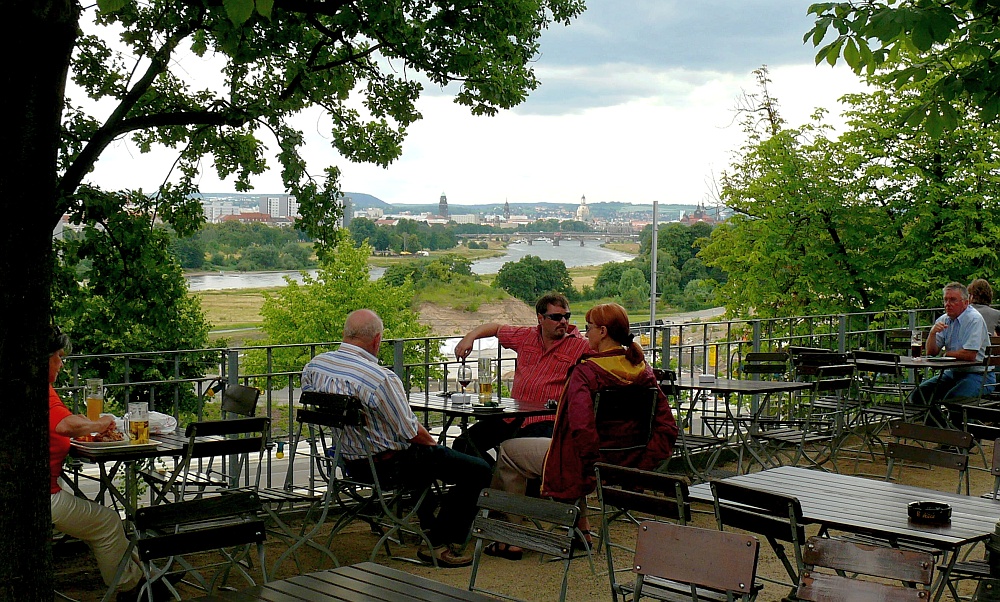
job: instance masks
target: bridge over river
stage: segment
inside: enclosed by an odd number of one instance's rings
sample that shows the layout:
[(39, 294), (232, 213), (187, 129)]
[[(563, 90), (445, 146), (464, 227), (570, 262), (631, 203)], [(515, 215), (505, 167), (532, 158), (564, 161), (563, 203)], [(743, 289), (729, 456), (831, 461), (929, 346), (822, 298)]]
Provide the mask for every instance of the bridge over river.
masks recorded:
[(620, 243), (639, 243), (639, 234), (596, 232), (512, 232), (510, 233), (466, 234), (456, 234), (456, 238), (467, 240), (494, 240), (499, 239), (512, 244), (525, 244), (529, 245), (542, 244), (550, 244), (557, 247), (563, 244), (578, 242), (579, 246), (585, 246), (585, 241), (597, 241), (601, 243), (615, 242)]

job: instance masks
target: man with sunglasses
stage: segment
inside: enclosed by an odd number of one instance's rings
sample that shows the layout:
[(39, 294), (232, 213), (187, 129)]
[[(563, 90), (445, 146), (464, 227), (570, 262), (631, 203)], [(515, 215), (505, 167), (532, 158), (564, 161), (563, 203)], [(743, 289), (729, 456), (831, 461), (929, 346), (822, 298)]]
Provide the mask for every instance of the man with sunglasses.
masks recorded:
[[(590, 347), (576, 326), (570, 324), (569, 302), (563, 294), (548, 293), (536, 301), (537, 326), (521, 327), (491, 323), (473, 329), (456, 345), (455, 354), (460, 361), (469, 355), (476, 340), (488, 337), (497, 337), (501, 346), (515, 351), (518, 355), (511, 396), (519, 400), (542, 404), (560, 398), (569, 370)], [(467, 453), (477, 453), (492, 464), (493, 460), (486, 452), (508, 439), (518, 437), (551, 437), (553, 416), (527, 417), (519, 427), (510, 419), (493, 418), (480, 420), (454, 442), (453, 449)]]

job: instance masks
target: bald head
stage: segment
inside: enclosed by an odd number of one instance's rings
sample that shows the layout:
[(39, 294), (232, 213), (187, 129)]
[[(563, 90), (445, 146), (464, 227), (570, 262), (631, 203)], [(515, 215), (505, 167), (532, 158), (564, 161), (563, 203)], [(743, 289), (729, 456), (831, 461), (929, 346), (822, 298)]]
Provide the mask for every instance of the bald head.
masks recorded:
[(383, 323), (374, 311), (367, 309), (361, 309), (350, 313), (346, 319), (343, 332), (343, 341), (361, 347), (376, 355), (383, 331)]

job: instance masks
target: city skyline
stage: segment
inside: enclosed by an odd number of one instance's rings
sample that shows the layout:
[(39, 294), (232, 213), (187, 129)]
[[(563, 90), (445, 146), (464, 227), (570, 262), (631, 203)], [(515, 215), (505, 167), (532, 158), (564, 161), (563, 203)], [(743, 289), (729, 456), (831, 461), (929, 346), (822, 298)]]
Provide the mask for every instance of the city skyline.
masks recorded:
[[(745, 139), (734, 110), (742, 94), (755, 91), (753, 70), (767, 63), (772, 83), (770, 88), (788, 125), (799, 126), (820, 106), (839, 116), (838, 96), (864, 87), (845, 66), (814, 65), (815, 49), (801, 40), (812, 24), (805, 0), (706, 0), (696, 4), (670, 0), (590, 1), (586, 12), (569, 26), (555, 25), (544, 32), (535, 67), (541, 85), (523, 105), (494, 117), (476, 117), (452, 102), (454, 90), (427, 88), (417, 107), (425, 118), (410, 127), (401, 158), (387, 168), (345, 162), (330, 148), (323, 115), (309, 110), (296, 120), (309, 142), (304, 154), (314, 175), (331, 163), (342, 169), (341, 189), (368, 193), (394, 205), (435, 203), (443, 190), (455, 205), (550, 202), (575, 203), (585, 194), (589, 203), (613, 202), (683, 204), (711, 203), (713, 184)], [(164, 150), (142, 158), (130, 142), (119, 141), (100, 162), (89, 180), (103, 187), (154, 189), (162, 180), (173, 156)], [(282, 189), (276, 170), (253, 179), (255, 194), (279, 193)], [(193, 79), (211, 81), (211, 62), (188, 57), (183, 64)], [(203, 191), (234, 191), (232, 182), (220, 182), (207, 165), (200, 181)]]

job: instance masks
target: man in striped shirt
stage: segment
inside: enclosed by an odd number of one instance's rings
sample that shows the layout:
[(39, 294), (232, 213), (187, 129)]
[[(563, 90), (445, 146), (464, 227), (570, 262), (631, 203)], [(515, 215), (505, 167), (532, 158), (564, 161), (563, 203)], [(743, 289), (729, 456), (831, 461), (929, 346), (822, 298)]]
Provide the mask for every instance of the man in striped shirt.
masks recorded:
[[(571, 315), (567, 298), (559, 293), (548, 293), (536, 301), (537, 327), (519, 327), (493, 323), (480, 326), (468, 333), (455, 348), (456, 358), (463, 359), (469, 355), (476, 339), (496, 336), (501, 346), (514, 350), (518, 354), (511, 396), (516, 399), (541, 404), (560, 398), (569, 370), (590, 348), (576, 326), (569, 323)], [(510, 438), (523, 437), (551, 437), (554, 416), (528, 417), (519, 425), (510, 419), (484, 418), (469, 428), (465, 434), (455, 440), (452, 448), (478, 454), (492, 464), (494, 460), (486, 452)]]
[[(439, 479), (450, 486), (440, 501), (426, 500), (419, 513), (421, 525), (433, 545), (433, 550), (419, 549), (417, 555), (422, 561), (431, 562), (431, 553), (441, 567), (458, 567), (470, 565), (473, 558), (460, 550), (467, 539), (474, 516), (479, 492), (490, 484), (491, 468), (481, 459), (438, 445), (410, 409), (402, 382), (392, 371), (378, 364), (377, 355), (383, 335), (383, 322), (372, 310), (362, 309), (351, 313), (346, 320), (343, 333), (343, 342), (337, 351), (324, 353), (313, 358), (303, 369), (301, 380), (303, 390), (356, 396), (366, 405), (370, 419), (369, 434), (349, 428), (341, 439), (342, 452), (349, 473), (357, 479), (369, 474), (363, 437), (368, 437), (380, 479), (401, 480), (418, 488)], [(440, 508), (435, 517), (434, 510), (439, 504)]]

